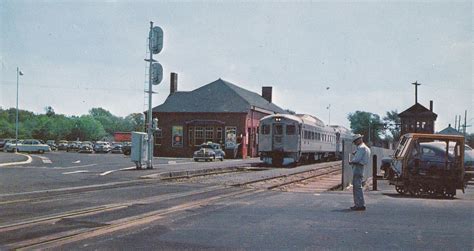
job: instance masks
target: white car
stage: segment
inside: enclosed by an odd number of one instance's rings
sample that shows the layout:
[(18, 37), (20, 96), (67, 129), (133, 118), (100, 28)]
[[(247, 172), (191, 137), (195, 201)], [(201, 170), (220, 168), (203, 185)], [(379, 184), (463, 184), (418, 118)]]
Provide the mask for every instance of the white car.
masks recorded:
[(11, 143), (6, 146), (5, 151), (14, 152), (16, 148), (17, 152), (35, 152), (42, 153), (51, 151), (51, 149), (49, 145), (42, 143), (38, 140), (33, 139), (29, 139), (27, 140), (19, 141), (18, 145), (15, 143)]

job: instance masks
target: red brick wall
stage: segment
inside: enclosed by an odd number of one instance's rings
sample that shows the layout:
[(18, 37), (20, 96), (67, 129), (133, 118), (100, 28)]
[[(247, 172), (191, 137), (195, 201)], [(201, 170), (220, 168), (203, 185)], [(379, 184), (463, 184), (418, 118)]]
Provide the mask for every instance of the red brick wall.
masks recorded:
[[(189, 141), (188, 128), (185, 121), (198, 120), (217, 120), (226, 123), (222, 126), (225, 130), (225, 126), (235, 126), (237, 130), (236, 134), (238, 139), (242, 134), (242, 151), (239, 155), (245, 158), (248, 156), (257, 156), (257, 145), (255, 141), (257, 130), (258, 132), (258, 123), (261, 118), (267, 115), (260, 112), (252, 111), (246, 113), (153, 113), (153, 118), (157, 117), (159, 120), (159, 126), (162, 130), (161, 146), (155, 145), (154, 152), (154, 156), (173, 157), (187, 157), (191, 158), (194, 151), (198, 148), (194, 146), (189, 146)], [(172, 126), (183, 126), (183, 147), (177, 148), (172, 148)], [(251, 129), (249, 134), (249, 129)]]

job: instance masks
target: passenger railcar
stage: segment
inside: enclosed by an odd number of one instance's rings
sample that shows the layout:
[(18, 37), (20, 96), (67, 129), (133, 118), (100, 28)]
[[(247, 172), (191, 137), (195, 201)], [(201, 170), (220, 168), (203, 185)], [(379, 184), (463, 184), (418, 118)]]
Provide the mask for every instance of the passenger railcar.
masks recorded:
[(266, 163), (278, 166), (294, 163), (321, 160), (327, 160), (339, 158), (342, 151), (342, 139), (351, 139), (351, 132), (347, 129), (341, 126), (327, 126), (319, 119), (313, 116), (304, 114), (291, 115), (287, 114), (275, 114), (266, 116), (260, 120), (259, 129), (258, 145), (260, 157)]

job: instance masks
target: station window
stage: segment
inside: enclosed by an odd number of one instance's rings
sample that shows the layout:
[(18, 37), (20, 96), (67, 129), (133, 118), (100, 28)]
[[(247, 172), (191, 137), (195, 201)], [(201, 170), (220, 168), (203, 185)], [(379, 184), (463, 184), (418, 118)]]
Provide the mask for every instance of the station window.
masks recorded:
[(195, 127), (195, 135), (194, 133), (195, 137), (194, 136), (195, 140), (194, 144), (197, 146), (202, 144), (203, 142), (204, 144), (204, 131), (203, 127)]
[(286, 134), (289, 135), (294, 135), (296, 133), (296, 129), (294, 125), (287, 125), (286, 128)]
[(162, 132), (163, 131), (159, 130), (155, 132), (154, 135), (154, 144), (157, 145), (161, 145), (162, 143)]
[(216, 127), (216, 139), (217, 143), (223, 143), (223, 129), (222, 127), (218, 127), (217, 129)]
[(209, 142), (209, 141), (213, 142), (214, 138), (214, 128), (212, 127), (206, 127), (205, 132), (205, 142)]
[(261, 124), (261, 133), (262, 135), (266, 135), (270, 134), (270, 126), (268, 125), (263, 124), (262, 126)]

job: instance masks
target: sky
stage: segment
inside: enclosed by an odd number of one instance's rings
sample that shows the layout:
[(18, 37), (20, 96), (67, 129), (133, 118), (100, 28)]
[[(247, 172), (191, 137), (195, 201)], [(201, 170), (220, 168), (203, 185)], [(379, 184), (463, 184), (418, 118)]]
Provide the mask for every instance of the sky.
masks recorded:
[[(374, 113), (383, 117), (387, 111), (396, 110), (400, 112), (415, 104), (413, 81), (419, 81), (418, 102), (428, 108), (430, 100), (434, 100), (434, 112), (438, 114), (435, 130), (441, 130), (454, 122), (456, 115), (462, 115), (462, 123), (467, 109), (467, 124), (474, 125), (473, 93), (472, 22), (473, 4), (469, 1), (194, 1), (78, 1), (12, 1), (0, 0), (0, 106), (4, 109), (16, 106), (17, 66), (25, 74), (19, 78), (19, 108), (43, 114), (45, 106), (52, 106), (56, 113), (71, 115), (87, 114), (92, 107), (102, 107), (118, 117), (146, 110), (144, 92), (146, 76), (147, 39), (151, 20), (164, 31), (164, 46), (162, 52), (153, 56), (164, 67), (164, 78), (160, 85), (154, 86), (153, 107), (163, 103), (169, 93), (169, 72), (178, 72), (178, 91), (190, 91), (221, 78), (260, 95), (262, 86), (273, 86), (273, 102), (282, 108), (313, 115), (328, 123), (342, 125), (349, 128), (348, 114), (358, 110)], [(471, 125), (467, 132), (474, 132)]]

